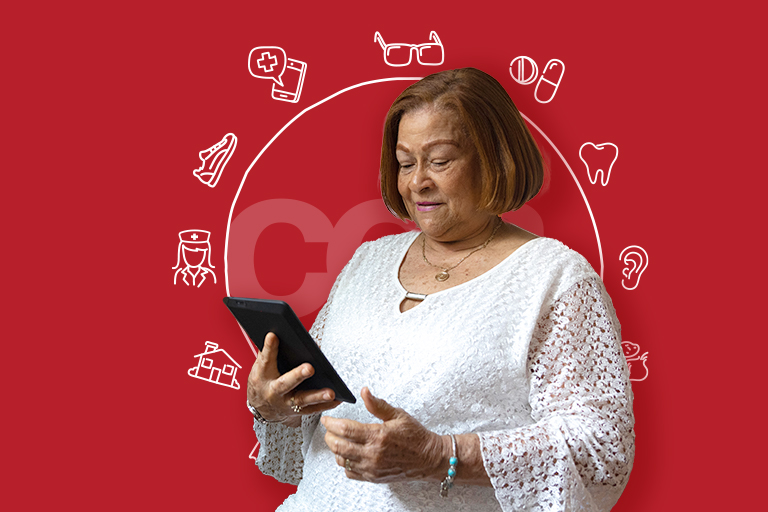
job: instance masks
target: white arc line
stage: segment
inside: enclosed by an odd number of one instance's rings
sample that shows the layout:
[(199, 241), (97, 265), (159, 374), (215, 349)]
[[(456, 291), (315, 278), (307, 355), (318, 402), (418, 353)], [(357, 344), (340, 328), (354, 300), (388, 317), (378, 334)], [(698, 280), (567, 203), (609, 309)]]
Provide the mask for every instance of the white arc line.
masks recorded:
[(391, 81), (400, 81), (404, 80), (413, 81), (421, 80), (422, 77), (391, 77), (393, 78), (378, 79), (359, 83), (341, 90), (307, 107), (296, 115), (277, 132), (261, 150), (245, 172), (231, 206), (228, 218), (225, 242), (224, 258), (225, 268), (225, 282), (227, 295), (230, 295), (228, 277), (228, 263), (227, 259), (230, 228), (234, 209), (246, 179), (249, 173), (255, 164), (264, 153), (279, 136), (291, 125), (299, 118), (307, 112), (328, 101), (348, 91), (367, 85)]
[[(348, 91), (368, 85), (393, 81), (418, 81), (424, 77), (392, 77), (363, 82), (347, 87), (307, 107), (296, 115), (277, 132), (261, 150), (252, 162), (244, 174), (229, 211), (225, 241), (224, 256), (224, 265), (225, 283), (227, 296), (230, 296), (227, 254), (233, 211), (248, 175), (256, 163), (264, 153), (281, 134), (299, 118), (307, 112), (328, 101)], [(547, 135), (530, 119), (521, 112), (522, 117), (541, 134), (554, 149), (565, 165), (574, 180), (587, 207), (595, 233), (599, 252), (600, 266), (600, 277), (603, 278), (604, 270), (603, 255), (599, 233), (591, 208), (577, 177), (560, 151)], [(249, 346), (255, 355), (257, 355), (252, 343), (248, 342)], [(245, 336), (247, 342), (249, 337)]]
[(527, 116), (521, 112), (522, 117), (542, 135), (555, 150), (567, 168), (577, 186), (582, 197), (587, 207), (594, 230), (599, 251), (600, 267), (600, 276), (602, 281), (604, 274), (604, 270), (603, 255), (599, 233), (591, 207), (575, 174), (558, 148), (540, 128), (531, 120)]

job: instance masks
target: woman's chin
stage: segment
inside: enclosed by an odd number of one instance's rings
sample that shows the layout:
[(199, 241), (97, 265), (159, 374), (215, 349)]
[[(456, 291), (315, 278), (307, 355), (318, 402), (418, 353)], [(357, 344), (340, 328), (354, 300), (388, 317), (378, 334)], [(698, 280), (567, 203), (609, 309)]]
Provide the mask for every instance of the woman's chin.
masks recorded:
[(422, 219), (421, 221), (416, 223), (422, 233), (429, 238), (439, 240), (447, 233), (444, 225), (434, 222), (426, 221)]

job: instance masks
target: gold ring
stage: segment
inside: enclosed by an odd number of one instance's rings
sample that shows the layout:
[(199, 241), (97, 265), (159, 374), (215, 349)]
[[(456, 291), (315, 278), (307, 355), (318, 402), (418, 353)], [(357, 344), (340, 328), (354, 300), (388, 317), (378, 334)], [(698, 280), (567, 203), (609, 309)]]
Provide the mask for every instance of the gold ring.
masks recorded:
[(347, 457), (345, 460), (345, 467), (346, 471), (351, 472), (352, 472), (351, 465), (350, 466), (350, 461)]
[(294, 412), (296, 413), (300, 413), (302, 409), (302, 407), (298, 405), (296, 405), (295, 400), (296, 399), (292, 396), (290, 400), (291, 407)]

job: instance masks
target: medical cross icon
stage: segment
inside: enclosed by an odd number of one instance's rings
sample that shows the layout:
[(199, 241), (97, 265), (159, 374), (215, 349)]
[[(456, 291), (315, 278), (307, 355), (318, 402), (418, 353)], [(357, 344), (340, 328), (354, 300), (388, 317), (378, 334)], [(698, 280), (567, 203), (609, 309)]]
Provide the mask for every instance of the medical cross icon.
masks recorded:
[(251, 49), (248, 56), (248, 71), (253, 77), (272, 81), (272, 99), (294, 103), (299, 101), (307, 66), (305, 62), (287, 58), (285, 51), (279, 46), (261, 46)]
[(177, 269), (174, 275), (174, 285), (179, 281), (183, 281), (186, 285), (199, 288), (208, 277), (212, 278), (214, 285), (216, 282), (216, 278), (211, 260), (210, 232), (205, 230), (193, 229), (179, 232), (179, 242), (177, 250), (177, 262), (173, 269)]
[[(277, 58), (269, 53), (264, 51), (261, 56), (261, 58), (257, 62), (258, 67), (269, 73), (277, 64)], [(273, 62), (266, 62), (269, 58)]]

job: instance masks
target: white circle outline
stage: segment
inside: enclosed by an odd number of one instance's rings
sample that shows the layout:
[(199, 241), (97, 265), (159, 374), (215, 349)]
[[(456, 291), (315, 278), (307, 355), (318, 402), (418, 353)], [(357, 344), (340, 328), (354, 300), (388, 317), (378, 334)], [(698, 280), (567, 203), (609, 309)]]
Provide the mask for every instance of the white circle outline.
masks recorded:
[[(259, 159), (277, 138), (291, 125), (299, 118), (306, 113), (324, 103), (346, 92), (363, 86), (391, 81), (418, 81), (424, 77), (391, 77), (389, 78), (377, 79), (359, 83), (340, 90), (317, 102), (307, 107), (297, 114), (274, 135), (258, 154), (245, 172), (241, 181), (230, 209), (227, 224), (224, 253), (224, 263), (226, 294), (230, 295), (228, 275), (228, 263), (227, 256), (230, 231), (233, 212), (243, 186), (249, 173)], [(595, 233), (599, 252), (600, 264), (600, 277), (603, 278), (604, 272), (603, 255), (599, 233), (590, 205), (575, 174), (560, 151), (544, 132), (531, 120), (524, 114), (520, 112), (523, 118), (538, 131), (554, 149), (565, 165), (574, 180), (587, 207)], [(249, 342), (249, 346), (256, 355), (253, 344)], [(246, 334), (246, 341), (249, 339)]]
[[(521, 85), (528, 85), (532, 83), (537, 79), (539, 74), (538, 67), (536, 63), (532, 58), (525, 56), (518, 56), (510, 62), (509, 69), (510, 74), (515, 82)], [(520, 81), (513, 73), (511, 68), (515, 61), (519, 59), (525, 59), (531, 62), (533, 71), (531, 80)]]

